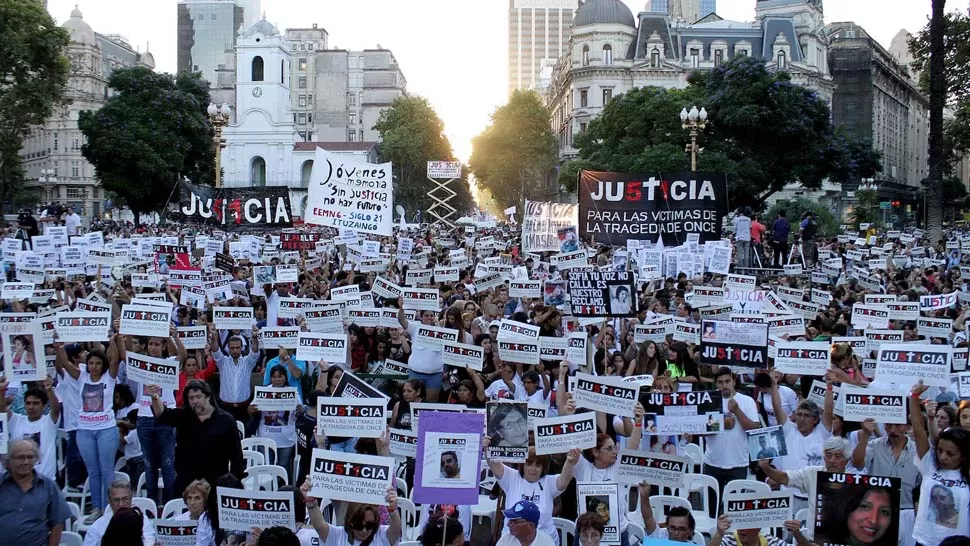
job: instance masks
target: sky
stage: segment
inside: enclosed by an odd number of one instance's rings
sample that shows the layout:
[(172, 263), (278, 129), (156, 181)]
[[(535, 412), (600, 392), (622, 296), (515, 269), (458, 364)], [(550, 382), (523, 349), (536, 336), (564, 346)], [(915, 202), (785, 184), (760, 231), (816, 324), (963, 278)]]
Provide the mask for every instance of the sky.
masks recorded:
[[(262, 0), (262, 7), (267, 19), (280, 29), (311, 26), (316, 23), (328, 31), (330, 47), (348, 49), (375, 48), (378, 44), (394, 53), (408, 82), (408, 92), (427, 97), (445, 124), (445, 131), (459, 158), (466, 161), (471, 153), (471, 139), (487, 127), (491, 114), (507, 100), (507, 0)], [(159, 71), (174, 72), (176, 68), (176, 0), (48, 0), (48, 8), (57, 23), (64, 23), (77, 3), (85, 21), (97, 32), (104, 34), (120, 34), (139, 50), (151, 49)], [(894, 35), (903, 27), (913, 33), (925, 25), (930, 11), (930, 0), (826, 0), (824, 4), (826, 22), (854, 21), (887, 48)], [(725, 19), (748, 21), (754, 18), (755, 0), (718, 0), (717, 13)], [(644, 9), (646, 0), (623, 0), (635, 14)], [(946, 7), (966, 11), (969, 0), (949, 0)]]

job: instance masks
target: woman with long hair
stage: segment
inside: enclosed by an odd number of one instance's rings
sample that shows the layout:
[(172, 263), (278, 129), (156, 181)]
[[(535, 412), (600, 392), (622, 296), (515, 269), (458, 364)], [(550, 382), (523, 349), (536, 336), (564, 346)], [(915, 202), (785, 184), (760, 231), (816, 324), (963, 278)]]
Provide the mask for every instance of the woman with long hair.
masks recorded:
[(199, 518), (196, 534), (196, 546), (222, 546), (231, 535), (234, 544), (243, 544), (250, 538), (248, 533), (236, 531), (227, 531), (221, 528), (219, 517), (217, 488), (221, 487), (242, 490), (244, 489), (243, 483), (230, 472), (216, 479), (216, 486), (210, 489), (205, 510)]
[(892, 527), (894, 517), (898, 518), (899, 493), (882, 487), (873, 487), (866, 489), (858, 487), (850, 487), (826, 499), (822, 505), (819, 522), (825, 527), (825, 543), (858, 546), (896, 546), (898, 542), (896, 535), (888, 532)]
[(652, 375), (655, 377), (663, 375), (663, 370), (658, 348), (656, 342), (652, 341), (647, 341), (641, 344), (637, 353), (636, 364), (633, 375)]
[(677, 382), (686, 383), (698, 383), (700, 375), (698, 367), (692, 356), (686, 343), (677, 341), (669, 345), (664, 374)]
[(114, 513), (105, 530), (100, 543), (101, 546), (128, 546), (142, 544), (144, 517), (140, 509), (136, 507), (127, 507), (120, 509)]
[(426, 393), (423, 382), (417, 379), (409, 379), (403, 383), (401, 391), (401, 400), (395, 403), (392, 412), (391, 427), (409, 430), (412, 428), (411, 417), (411, 404), (424, 402)]
[(112, 407), (113, 397), (119, 369), (119, 346), (123, 346), (123, 337), (116, 334), (112, 338), (107, 354), (101, 350), (92, 350), (87, 354), (84, 372), (68, 358), (62, 342), (54, 343), (57, 350), (55, 364), (58, 371), (67, 373), (74, 381), (72, 385), (77, 396), (81, 401), (81, 410), (78, 416), (77, 444), (89, 476), (89, 488), (91, 492), (92, 513), (85, 520), (85, 524), (91, 525), (102, 515), (108, 499), (108, 486), (113, 477), (115, 457), (120, 437)]
[(920, 382), (912, 388), (910, 404), (910, 421), (918, 459), (918, 468), (923, 477), (913, 533), (916, 542), (924, 546), (938, 546), (944, 538), (954, 535), (970, 535), (970, 436), (970, 431), (953, 427), (940, 431), (939, 436), (931, 443), (921, 408), (920, 395), (928, 389)]

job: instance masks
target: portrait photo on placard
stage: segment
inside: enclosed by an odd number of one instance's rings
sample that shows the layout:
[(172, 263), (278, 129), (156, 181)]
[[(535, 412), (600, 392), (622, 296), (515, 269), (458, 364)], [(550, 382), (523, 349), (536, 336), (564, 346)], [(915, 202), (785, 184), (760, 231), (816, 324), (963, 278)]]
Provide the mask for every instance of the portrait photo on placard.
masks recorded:
[(749, 454), (750, 460), (754, 462), (763, 459), (768, 459), (787, 456), (788, 450), (782, 426), (776, 426), (750, 430), (746, 431), (749, 450)]
[(511, 462), (523, 461), (527, 458), (529, 446), (528, 406), (527, 402), (492, 402), (487, 405), (487, 434), (490, 440), (488, 451), (492, 459)]
[(896, 546), (898, 542), (900, 506), (900, 479), (880, 476), (818, 472), (815, 524), (815, 543), (833, 546)]
[(2, 337), (4, 370), (8, 381), (31, 381), (42, 380), (47, 377), (46, 362), (43, 341), (39, 328), (30, 328), (27, 332), (19, 333), (4, 333)]
[(559, 249), (560, 253), (574, 252), (579, 250), (579, 239), (576, 226), (571, 226), (565, 228), (559, 229), (557, 233), (560, 242), (559, 245)]
[(630, 286), (626, 284), (609, 285), (610, 299), (610, 314), (620, 316), (630, 315), (636, 311), (636, 295), (632, 293)]

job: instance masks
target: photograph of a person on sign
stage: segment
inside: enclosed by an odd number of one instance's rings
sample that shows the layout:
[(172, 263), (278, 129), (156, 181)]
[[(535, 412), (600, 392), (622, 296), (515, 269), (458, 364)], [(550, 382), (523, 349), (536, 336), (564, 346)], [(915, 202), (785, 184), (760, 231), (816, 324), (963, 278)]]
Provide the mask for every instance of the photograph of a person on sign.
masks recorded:
[(461, 471), (460, 460), (456, 451), (446, 451), (441, 454), (440, 461), (440, 477), (443, 479), (461, 479)]
[(704, 328), (702, 338), (708, 340), (717, 340), (716, 325), (712, 322), (705, 322), (703, 328)]
[(488, 405), (488, 414), (487, 432), (491, 439), (491, 446), (520, 447), (529, 447), (529, 432), (527, 412), (527, 403), (497, 403)]
[(633, 307), (633, 302), (630, 288), (626, 285), (616, 285), (609, 288), (611, 297), (610, 308), (612, 315), (628, 315), (632, 313)]
[(579, 250), (579, 240), (576, 228), (573, 227), (558, 230), (558, 237), (560, 240), (560, 252), (563, 253), (574, 252)]
[(10, 363), (15, 372), (23, 372), (28, 373), (36, 370), (37, 363), (36, 363), (33, 352), (33, 336), (28, 334), (21, 334), (13, 336)]

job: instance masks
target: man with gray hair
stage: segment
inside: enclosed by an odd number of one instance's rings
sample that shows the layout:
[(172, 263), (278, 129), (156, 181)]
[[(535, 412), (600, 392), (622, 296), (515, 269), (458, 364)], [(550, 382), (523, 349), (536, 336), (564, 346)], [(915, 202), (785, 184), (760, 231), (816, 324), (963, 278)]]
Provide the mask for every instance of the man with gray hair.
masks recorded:
[[(99, 546), (106, 530), (114, 514), (123, 508), (131, 508), (133, 495), (130, 483), (126, 480), (116, 480), (109, 485), (108, 493), (109, 507), (101, 517), (87, 530), (84, 541), (82, 546)], [(143, 513), (142, 544), (147, 545), (154, 545), (156, 541), (156, 533), (150, 515)]]
[[(836, 436), (831, 436), (822, 443), (824, 466), (811, 466), (785, 471), (781, 471), (772, 467), (768, 460), (760, 460), (758, 464), (768, 477), (769, 485), (777, 484), (787, 486), (804, 493), (794, 497), (793, 508), (793, 514), (804, 508), (809, 508), (808, 522), (813, 522), (815, 503), (803, 500), (816, 498), (816, 478), (817, 472), (822, 471), (836, 473), (844, 473), (851, 454), (850, 444), (846, 439)], [(806, 534), (809, 539), (813, 538), (814, 527), (810, 524)]]
[(71, 516), (70, 511), (56, 483), (49, 478), (36, 472), (35, 465), (39, 457), (39, 451), (34, 441), (19, 439), (10, 442), (6, 464), (7, 472), (0, 482), (0, 546), (56, 546), (60, 544), (65, 520)]
[[(790, 417), (786, 412), (781, 401), (777, 380), (772, 375), (771, 398), (777, 422), (783, 429), (788, 454), (776, 460), (776, 467), (782, 470), (793, 470), (821, 466), (823, 462), (823, 443), (833, 436), (831, 432), (834, 398), (831, 382), (828, 384), (824, 405), (824, 410), (820, 411), (816, 403), (809, 400), (801, 401)], [(812, 498), (807, 490), (802, 488), (796, 488), (791, 491), (795, 499), (794, 505), (804, 507), (809, 504), (808, 499)]]

